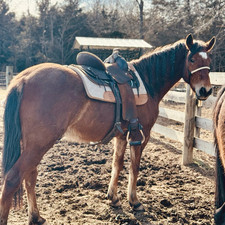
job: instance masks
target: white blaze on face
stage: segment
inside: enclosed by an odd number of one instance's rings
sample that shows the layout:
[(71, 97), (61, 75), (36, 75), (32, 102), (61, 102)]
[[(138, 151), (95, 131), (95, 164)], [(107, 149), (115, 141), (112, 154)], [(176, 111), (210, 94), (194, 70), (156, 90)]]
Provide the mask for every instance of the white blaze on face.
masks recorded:
[(207, 57), (208, 57), (206, 52), (199, 52), (199, 54), (203, 59), (207, 59)]

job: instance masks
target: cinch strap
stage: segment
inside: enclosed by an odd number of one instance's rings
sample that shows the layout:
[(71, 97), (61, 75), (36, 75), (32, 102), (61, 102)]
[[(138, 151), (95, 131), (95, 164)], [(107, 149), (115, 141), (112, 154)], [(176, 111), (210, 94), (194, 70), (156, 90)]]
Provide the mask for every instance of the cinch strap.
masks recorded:
[(194, 73), (201, 70), (206, 69), (210, 70), (210, 67), (206, 66), (202, 67), (201, 67), (192, 71), (191, 72), (192, 75)]

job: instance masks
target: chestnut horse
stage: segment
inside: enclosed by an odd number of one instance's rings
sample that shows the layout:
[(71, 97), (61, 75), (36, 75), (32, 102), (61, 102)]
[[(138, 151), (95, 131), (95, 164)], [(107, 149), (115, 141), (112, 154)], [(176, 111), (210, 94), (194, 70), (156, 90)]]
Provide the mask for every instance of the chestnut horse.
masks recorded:
[[(97, 101), (88, 98), (81, 79), (77, 73), (66, 67), (51, 63), (45, 63), (28, 68), (16, 76), (12, 81), (9, 88), (5, 109), (4, 120), (5, 134), (3, 156), (3, 175), (4, 179), (0, 202), (0, 225), (6, 224), (13, 197), (18, 193), (24, 179), (28, 200), (28, 205), (29, 224), (45, 224), (45, 219), (40, 216), (35, 197), (35, 187), (37, 175), (37, 167), (43, 156), (53, 145), (59, 139), (66, 133), (73, 135), (75, 141), (84, 142), (97, 142), (102, 140), (114, 125), (115, 104)], [(146, 138), (141, 145), (130, 147), (130, 156), (131, 162), (129, 174), (128, 193), (128, 200), (133, 210), (143, 212), (144, 208), (138, 199), (136, 192), (136, 185), (142, 151), (149, 141), (150, 131), (156, 120), (158, 115), (159, 102), (172, 86), (182, 78), (189, 84), (199, 100), (205, 100), (212, 92), (209, 76), (209, 70), (210, 62), (209, 53), (215, 42), (215, 37), (206, 43), (202, 41), (194, 41), (191, 34), (185, 39), (158, 49), (131, 62), (141, 77), (148, 92), (148, 101), (143, 105), (137, 106), (138, 118), (143, 127), (143, 132)], [(111, 179), (108, 190), (108, 196), (113, 206), (118, 207), (120, 203), (117, 194), (118, 176), (123, 167), (123, 159), (127, 143), (126, 135), (118, 134), (114, 139), (115, 146), (112, 166)], [(127, 131), (127, 121), (121, 121), (122, 130)], [(21, 197), (21, 193), (17, 198)]]
[(225, 136), (224, 138), (225, 132), (225, 86), (223, 86), (218, 94), (217, 100), (214, 109), (213, 121), (214, 123), (214, 141), (216, 149), (216, 181), (215, 202), (216, 209), (215, 216), (215, 223), (218, 225), (225, 225)]

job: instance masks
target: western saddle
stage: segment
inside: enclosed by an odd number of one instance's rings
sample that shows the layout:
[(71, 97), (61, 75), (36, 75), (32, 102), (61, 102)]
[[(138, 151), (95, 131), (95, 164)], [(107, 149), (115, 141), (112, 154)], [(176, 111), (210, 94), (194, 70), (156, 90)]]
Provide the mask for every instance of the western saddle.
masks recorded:
[(80, 70), (92, 81), (100, 85), (108, 86), (111, 88), (116, 100), (116, 115), (114, 127), (106, 136), (100, 143), (104, 144), (109, 142), (115, 135), (116, 131), (120, 131), (123, 135), (124, 133), (121, 127), (121, 106), (122, 108), (122, 119), (129, 122), (128, 126), (127, 139), (130, 145), (140, 145), (144, 142), (145, 138), (142, 130), (142, 126), (139, 122), (137, 115), (137, 111), (134, 94), (132, 88), (139, 88), (139, 82), (134, 72), (129, 68), (128, 64), (124, 58), (119, 55), (119, 51), (116, 49), (114, 49), (113, 53), (103, 62), (100, 58), (93, 54), (88, 52), (80, 52), (77, 56), (76, 60)]

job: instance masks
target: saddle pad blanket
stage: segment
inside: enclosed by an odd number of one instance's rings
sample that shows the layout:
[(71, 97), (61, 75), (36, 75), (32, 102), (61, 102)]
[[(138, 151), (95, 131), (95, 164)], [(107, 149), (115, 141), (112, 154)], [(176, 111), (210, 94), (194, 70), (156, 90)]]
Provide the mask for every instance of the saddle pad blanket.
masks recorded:
[[(70, 65), (69, 68), (73, 69), (81, 78), (83, 82), (86, 92), (89, 98), (98, 100), (102, 101), (115, 103), (116, 101), (114, 95), (109, 86), (100, 85), (93, 83), (79, 68)], [(139, 75), (135, 69), (133, 66), (132, 69), (137, 77), (140, 83), (139, 92), (139, 96), (136, 88), (133, 88), (133, 92), (135, 97), (136, 105), (142, 105), (146, 103), (148, 99), (147, 93), (143, 83)]]

